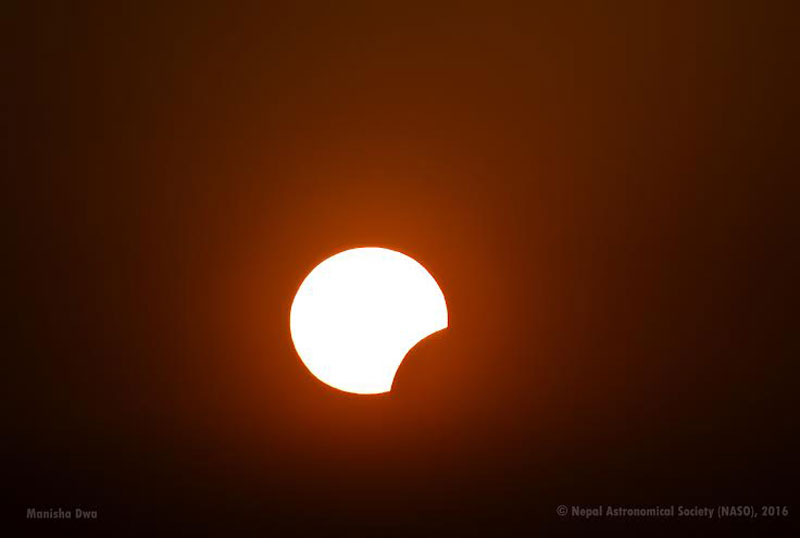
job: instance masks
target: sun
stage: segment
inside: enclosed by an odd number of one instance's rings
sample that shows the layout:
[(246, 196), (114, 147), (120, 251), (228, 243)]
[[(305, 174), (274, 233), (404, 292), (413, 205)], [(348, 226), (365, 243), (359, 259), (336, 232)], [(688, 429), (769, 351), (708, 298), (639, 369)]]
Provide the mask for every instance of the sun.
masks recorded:
[(389, 249), (368, 247), (346, 250), (327, 259), (315, 267), (302, 282), (292, 304), (290, 315), (290, 331), (296, 351), (310, 372), (324, 383), (343, 391), (361, 394), (376, 394), (390, 391), (395, 374), (408, 351), (424, 338), (448, 326), (448, 313), (444, 296), (437, 282), (422, 265), (407, 255)]

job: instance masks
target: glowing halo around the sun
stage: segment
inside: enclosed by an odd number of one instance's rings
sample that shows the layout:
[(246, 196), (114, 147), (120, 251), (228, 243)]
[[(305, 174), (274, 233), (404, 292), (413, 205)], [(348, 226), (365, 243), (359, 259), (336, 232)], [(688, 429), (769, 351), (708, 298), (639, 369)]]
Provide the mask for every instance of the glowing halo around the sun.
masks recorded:
[(290, 316), (290, 330), (294, 345), (301, 359), (311, 373), (324, 383), (343, 391), (362, 394), (384, 393), (390, 390), (397, 370), (408, 351), (424, 338), (448, 326), (448, 314), (444, 296), (436, 281), (421, 264), (402, 253), (382, 248), (357, 248), (338, 253), (316, 266), (303, 281), (293, 301)]

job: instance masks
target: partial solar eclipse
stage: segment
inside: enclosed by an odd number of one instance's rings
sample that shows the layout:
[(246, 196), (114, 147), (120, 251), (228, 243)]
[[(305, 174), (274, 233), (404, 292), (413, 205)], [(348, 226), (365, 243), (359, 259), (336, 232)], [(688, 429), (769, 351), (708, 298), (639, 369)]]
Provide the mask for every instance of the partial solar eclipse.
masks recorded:
[(361, 394), (375, 394), (387, 392), (391, 389), (395, 374), (405, 356), (420, 340), (448, 326), (448, 313), (444, 296), (436, 281), (420, 263), (402, 253), (382, 248), (357, 248), (338, 253), (316, 266), (303, 281), (294, 299), (290, 314), (290, 331), (295, 348), (303, 362), (313, 375), (326, 384), (343, 391)]

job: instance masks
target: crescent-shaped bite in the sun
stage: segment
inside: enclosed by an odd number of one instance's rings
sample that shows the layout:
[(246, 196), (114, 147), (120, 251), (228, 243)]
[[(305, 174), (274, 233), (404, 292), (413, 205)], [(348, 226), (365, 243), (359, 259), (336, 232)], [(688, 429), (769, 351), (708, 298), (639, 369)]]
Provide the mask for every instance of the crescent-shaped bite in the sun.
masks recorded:
[(448, 314), (444, 296), (436, 281), (420, 263), (402, 253), (382, 248), (356, 248), (339, 253), (323, 261), (310, 272), (301, 285), (293, 301), (290, 316), (291, 336), (298, 354), (311, 373), (326, 384), (344, 391), (362, 394), (384, 393), (390, 390), (396, 372), (408, 351), (427, 336), (448, 326)]

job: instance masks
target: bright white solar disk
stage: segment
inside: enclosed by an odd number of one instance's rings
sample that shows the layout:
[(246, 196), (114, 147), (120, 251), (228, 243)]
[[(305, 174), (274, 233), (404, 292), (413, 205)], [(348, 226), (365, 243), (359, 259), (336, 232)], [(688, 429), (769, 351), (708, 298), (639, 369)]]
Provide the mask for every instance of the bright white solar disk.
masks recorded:
[(420, 263), (402, 253), (382, 248), (356, 248), (339, 253), (323, 261), (310, 272), (301, 285), (291, 307), (290, 328), (294, 345), (300, 357), (311, 373), (324, 383), (344, 391), (362, 394), (384, 393), (390, 390), (396, 372), (407, 352), (425, 337), (448, 326), (448, 314), (444, 296), (436, 281)]

